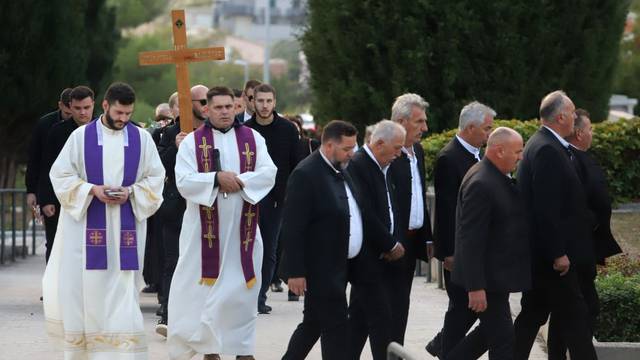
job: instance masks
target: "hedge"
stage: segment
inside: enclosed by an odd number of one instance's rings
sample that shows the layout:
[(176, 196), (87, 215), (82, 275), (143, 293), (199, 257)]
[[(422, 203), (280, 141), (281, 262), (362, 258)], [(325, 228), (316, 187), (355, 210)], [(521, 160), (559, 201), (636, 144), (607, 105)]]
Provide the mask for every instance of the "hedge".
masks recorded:
[(600, 301), (600, 313), (597, 320), (594, 335), (599, 342), (640, 342), (640, 262), (637, 258), (633, 258), (622, 254), (611, 259), (606, 268), (601, 268), (596, 279), (596, 286)]
[[(616, 122), (605, 122), (594, 124), (592, 152), (600, 164), (606, 171), (609, 183), (610, 191), (615, 203), (620, 203), (640, 200), (640, 117), (628, 120), (620, 120)], [(445, 146), (456, 133), (458, 129), (453, 129), (440, 133), (431, 135), (424, 139), (422, 143), (425, 153), (425, 162), (428, 182), (433, 183), (433, 169), (438, 152)], [(494, 120), (494, 127), (505, 126), (512, 128), (520, 133), (525, 141), (541, 126), (538, 119), (523, 121), (512, 119), (514, 120)]]

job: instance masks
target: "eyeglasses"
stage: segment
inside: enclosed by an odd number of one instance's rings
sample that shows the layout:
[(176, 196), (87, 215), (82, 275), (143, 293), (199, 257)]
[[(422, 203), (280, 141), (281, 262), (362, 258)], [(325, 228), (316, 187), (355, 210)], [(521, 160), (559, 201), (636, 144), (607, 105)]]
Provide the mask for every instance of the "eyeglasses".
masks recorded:
[(207, 105), (207, 99), (192, 99), (192, 101), (198, 102), (203, 106)]

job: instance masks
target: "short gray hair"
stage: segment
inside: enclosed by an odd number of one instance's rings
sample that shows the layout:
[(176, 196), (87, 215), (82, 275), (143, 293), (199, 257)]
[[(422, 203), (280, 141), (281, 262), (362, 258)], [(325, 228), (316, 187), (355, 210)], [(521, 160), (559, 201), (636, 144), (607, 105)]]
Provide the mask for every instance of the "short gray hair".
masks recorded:
[(372, 132), (370, 139), (370, 143), (374, 143), (380, 140), (386, 143), (390, 142), (398, 135), (402, 136), (406, 136), (406, 130), (402, 126), (395, 122), (390, 121), (385, 119), (381, 121), (374, 125), (375, 127)]
[(174, 92), (170, 97), (168, 101), (169, 107), (173, 109), (178, 102), (178, 93), (176, 92)]
[(548, 94), (542, 99), (539, 111), (539, 115), (541, 120), (548, 122), (555, 122), (555, 116), (559, 114), (563, 109), (564, 106), (569, 99), (565, 92), (561, 90), (557, 90)]
[(156, 117), (161, 114), (163, 113), (167, 113), (171, 114), (171, 109), (168, 103), (161, 103), (156, 107), (155, 111), (155, 115)]
[(516, 131), (510, 128), (506, 127), (498, 127), (491, 133), (488, 139), (487, 143), (487, 147), (491, 147), (504, 144), (514, 138), (518, 138), (522, 139), (522, 136)]
[(459, 130), (463, 130), (469, 126), (474, 125), (478, 126), (482, 124), (486, 116), (488, 115), (492, 117), (496, 117), (496, 112), (488, 106), (476, 101), (473, 101), (463, 107), (460, 113), (459, 118)]
[(429, 103), (424, 100), (421, 96), (413, 93), (406, 93), (396, 98), (394, 104), (392, 105), (391, 120), (398, 123), (402, 119), (410, 119), (414, 106), (419, 108), (425, 111), (429, 107)]

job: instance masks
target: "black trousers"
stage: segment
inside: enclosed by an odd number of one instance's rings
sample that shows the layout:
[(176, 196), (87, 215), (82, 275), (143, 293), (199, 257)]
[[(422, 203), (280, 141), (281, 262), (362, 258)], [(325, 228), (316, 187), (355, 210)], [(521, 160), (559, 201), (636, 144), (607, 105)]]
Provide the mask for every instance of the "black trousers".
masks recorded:
[(490, 360), (512, 360), (514, 357), (514, 347), (515, 341), (514, 328), (511, 316), (509, 300), (509, 293), (505, 292), (486, 292), (487, 308), (484, 312), (478, 313), (480, 324), (470, 333), (460, 341), (448, 354), (444, 359), (451, 360), (462, 360), (477, 359), (486, 351), (488, 346)]
[(303, 320), (297, 327), (291, 337), (286, 352), (281, 359), (286, 360), (304, 360), (319, 338), (321, 342), (322, 359), (349, 360), (349, 339), (348, 314), (346, 297), (339, 299), (318, 298), (306, 292), (304, 300)]
[[(588, 309), (591, 330), (593, 334), (599, 310), (599, 300), (594, 281), (597, 273), (596, 267), (593, 263), (589, 265), (577, 266), (579, 277), (580, 288), (582, 289), (582, 293)], [(552, 313), (550, 317), (547, 348), (548, 348), (548, 355), (550, 360), (566, 360), (567, 344), (565, 340), (562, 336), (563, 330), (561, 329), (562, 325), (558, 318), (557, 314)]]
[(386, 351), (387, 347), (392, 340), (392, 334), (393, 326), (389, 326), (392, 322), (392, 312), (391, 303), (385, 285), (382, 281), (372, 282), (369, 281), (360, 283), (356, 281), (351, 288), (349, 308), (349, 327), (351, 351), (351, 359), (358, 360), (361, 355), (367, 339), (369, 336), (371, 352), (374, 360), (387, 360)]
[(55, 204), (55, 213), (52, 217), (48, 217), (44, 216), (45, 233), (46, 243), (45, 242), (46, 249), (45, 256), (46, 262), (48, 262), (53, 246), (59, 218), (60, 210), (60, 204)]
[(449, 300), (448, 308), (445, 314), (443, 329), (436, 336), (433, 341), (440, 350), (440, 356), (444, 358), (462, 340), (478, 318), (478, 314), (468, 308), (468, 295), (466, 290), (451, 281), (451, 273), (444, 269), (444, 279), (446, 290)]
[(410, 305), (410, 297), (413, 279), (415, 274), (416, 258), (411, 254), (405, 254), (405, 256), (397, 261), (386, 264), (386, 277), (385, 285), (390, 304), (392, 316), (391, 329), (391, 340), (402, 345), (404, 341), (407, 324)]
[(144, 258), (144, 262), (143, 277), (145, 282), (149, 285), (155, 285), (158, 290), (158, 302), (161, 303), (162, 297), (162, 293), (161, 289), (162, 283), (162, 276), (163, 260), (164, 254), (160, 228), (162, 222), (162, 218), (159, 211), (147, 220), (147, 234)]
[(267, 292), (274, 276), (276, 265), (278, 238), (282, 217), (282, 206), (275, 201), (271, 196), (266, 196), (259, 204), (259, 222), (260, 232), (263, 243), (263, 252), (262, 275), (261, 286), (258, 299), (258, 306), (266, 305)]
[(597, 358), (592, 341), (592, 335), (589, 312), (580, 284), (580, 279), (583, 275), (579, 268), (572, 266), (567, 274), (561, 276), (552, 270), (550, 264), (548, 269), (534, 271), (532, 290), (523, 293), (521, 301), (522, 309), (515, 321), (516, 349), (516, 360), (527, 360), (540, 327), (545, 324), (550, 314), (554, 315), (557, 320), (559, 334), (564, 340), (573, 358), (583, 360), (593, 360)]

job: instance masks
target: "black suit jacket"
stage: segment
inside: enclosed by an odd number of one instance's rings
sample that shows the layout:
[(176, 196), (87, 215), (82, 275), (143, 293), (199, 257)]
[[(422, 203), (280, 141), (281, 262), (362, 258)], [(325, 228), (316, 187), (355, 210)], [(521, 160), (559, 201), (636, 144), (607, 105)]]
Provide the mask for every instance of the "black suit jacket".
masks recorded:
[(434, 243), (435, 257), (444, 262), (445, 257), (453, 256), (455, 247), (455, 231), (456, 207), (458, 196), (458, 191), (465, 175), (470, 168), (478, 162), (474, 155), (464, 148), (455, 136), (438, 154), (435, 165), (434, 170), (435, 206), (434, 237)]
[(414, 153), (418, 161), (418, 169), (422, 186), (422, 195), (424, 207), (424, 220), (422, 228), (418, 229), (418, 235), (413, 243), (409, 242), (406, 236), (409, 225), (412, 192), (410, 160), (406, 154), (402, 152), (400, 157), (396, 159), (391, 163), (388, 175), (392, 182), (393, 188), (394, 198), (397, 205), (396, 231), (397, 237), (401, 242), (406, 250), (404, 258), (407, 260), (413, 260), (418, 259), (427, 260), (426, 249), (426, 241), (432, 241), (432, 235), (430, 217), (427, 209), (425, 177), (424, 151), (419, 143), (413, 146)]
[[(366, 268), (368, 272), (380, 274), (384, 269), (380, 255), (392, 249), (397, 242), (390, 231), (391, 222), (387, 194), (387, 186), (384, 175), (377, 164), (366, 152), (363, 146), (355, 153), (348, 166), (347, 172), (351, 177), (362, 201), (361, 205), (365, 210), (366, 218), (362, 220), (366, 227), (363, 232), (367, 237), (363, 242), (363, 248), (361, 264), (361, 269)], [(398, 214), (394, 213), (394, 230), (398, 226), (396, 219)], [(393, 186), (388, 178), (390, 195)], [(369, 280), (376, 281), (375, 276), (367, 276)], [(394, 211), (395, 205), (392, 197), (392, 211)]]
[(38, 203), (42, 205), (52, 204), (56, 206), (56, 211), (59, 211), (60, 205), (54, 191), (49, 175), (49, 173), (53, 164), (62, 150), (66, 142), (70, 136), (78, 127), (77, 123), (71, 117), (52, 126), (47, 135), (45, 145), (43, 149), (42, 158), (38, 188)]
[[(41, 173), (44, 149), (48, 133), (53, 125), (62, 122), (61, 111), (57, 110), (42, 116), (37, 122), (32, 133), (29, 149), (29, 156), (25, 176), (26, 193), (32, 193), (37, 194), (41, 176), (44, 177), (48, 177), (48, 173)], [(39, 199), (37, 203), (42, 204)]]
[(595, 229), (593, 233), (595, 245), (595, 251), (596, 259), (599, 264), (604, 264), (605, 258), (609, 257), (622, 252), (611, 231), (610, 221), (611, 219), (611, 206), (612, 200), (608, 191), (608, 184), (604, 171), (590, 153), (575, 149), (573, 151), (579, 166), (581, 178), (587, 197), (588, 204), (596, 221)]
[(485, 158), (471, 168), (463, 179), (458, 195), (456, 215), (455, 248), (455, 264), (451, 279), (468, 291), (484, 289), (493, 292), (518, 292), (530, 288), (531, 278), (530, 252), (526, 211), (519, 190), (511, 180), (497, 169), (492, 162)]
[[(344, 298), (346, 284), (351, 278), (348, 268), (348, 251), (350, 228), (349, 208), (345, 186), (345, 181), (349, 182), (351, 191), (359, 205), (363, 222), (363, 246), (355, 260), (361, 260), (368, 246), (365, 242), (372, 241), (383, 243), (384, 237), (392, 245), (389, 234), (368, 232), (367, 214), (362, 206), (362, 200), (357, 189), (346, 172), (338, 174), (325, 162), (318, 150), (299, 163), (289, 178), (283, 212), (283, 221), (280, 233), (280, 240), (283, 247), (283, 251), (280, 268), (281, 277), (285, 279), (297, 277), (305, 277), (307, 282), (307, 292), (313, 296), (327, 299)], [(364, 270), (359, 276), (367, 275)]]
[(175, 144), (176, 137), (180, 132), (180, 122), (178, 116), (173, 125), (165, 127), (158, 146), (158, 150), (161, 161), (165, 169), (166, 174), (163, 195), (164, 200), (162, 205), (163, 209), (169, 209), (179, 214), (173, 217), (167, 217), (167, 221), (174, 219), (179, 220), (183, 210), (186, 208), (186, 203), (178, 191), (175, 179), (175, 166), (177, 153), (178, 149)]
[(546, 272), (551, 272), (554, 259), (564, 255), (568, 256), (572, 264), (593, 264), (594, 258), (592, 232), (594, 225), (594, 220), (589, 209), (580, 178), (565, 148), (549, 129), (542, 127), (528, 140), (524, 150), (523, 159), (518, 168), (517, 177), (526, 206), (530, 213), (531, 234), (530, 238), (533, 252), (533, 265)]

